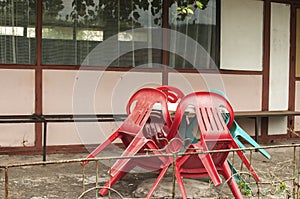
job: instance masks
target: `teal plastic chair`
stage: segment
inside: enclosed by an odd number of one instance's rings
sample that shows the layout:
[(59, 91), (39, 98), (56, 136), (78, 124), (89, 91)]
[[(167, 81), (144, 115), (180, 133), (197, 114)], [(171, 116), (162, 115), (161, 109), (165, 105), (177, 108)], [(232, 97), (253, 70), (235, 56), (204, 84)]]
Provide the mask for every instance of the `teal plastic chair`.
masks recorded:
[(190, 121), (188, 121), (188, 119), (186, 115), (183, 115), (180, 125), (178, 129), (179, 132), (181, 137), (182, 146), (180, 150), (178, 151), (181, 153), (185, 152), (187, 148), (190, 144), (194, 144), (198, 142), (200, 140), (193, 136), (192, 131), (194, 126), (197, 125), (197, 121), (194, 119), (193, 119)]
[(240, 141), (240, 137), (241, 138), (249, 143), (251, 146), (259, 148), (259, 149), (257, 150), (262, 154), (262, 155), (268, 159), (272, 158), (271, 157), (267, 152), (266, 150), (260, 148), (259, 147), (261, 146), (250, 136), (234, 121), (230, 129), (230, 132), (233, 137), (235, 141), (238, 145), (241, 148), (245, 148), (244, 144)]
[[(235, 120), (230, 128), (230, 132), (235, 141), (238, 145), (241, 148), (245, 148), (244, 144), (241, 142), (240, 138), (249, 143), (251, 146), (259, 148), (260, 146), (251, 136), (240, 127), (236, 121)], [(224, 97), (228, 100), (227, 96), (221, 91), (220, 90), (212, 89), (207, 90), (210, 92), (213, 92), (223, 96)], [(266, 150), (262, 149), (258, 149), (258, 150), (262, 155), (268, 159), (272, 158), (271, 157), (267, 152)], [(225, 113), (224, 115), (224, 119), (228, 118), (228, 115), (227, 117)]]
[(245, 191), (249, 191), (252, 192), (252, 190), (250, 186), (249, 187), (249, 183), (245, 182), (247, 181), (239, 175), (237, 170), (233, 167), (232, 163), (228, 160), (227, 161), (232, 171), (232, 173), (234, 176), (234, 178), (237, 184), (240, 185), (241, 183), (245, 185), (242, 188), (241, 186), (241, 191), (242, 189), (245, 193)]

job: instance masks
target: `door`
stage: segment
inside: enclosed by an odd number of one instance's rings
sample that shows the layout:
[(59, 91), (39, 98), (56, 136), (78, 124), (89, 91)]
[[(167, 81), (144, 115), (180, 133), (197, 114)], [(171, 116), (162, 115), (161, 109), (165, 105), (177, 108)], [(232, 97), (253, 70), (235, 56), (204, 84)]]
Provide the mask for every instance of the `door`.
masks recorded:
[[(291, 74), (290, 83), (291, 87), (290, 92), (294, 92), (290, 94), (290, 105), (292, 109), (296, 111), (300, 111), (300, 4), (297, 5), (293, 7), (292, 22), (292, 32), (291, 37), (292, 35), (291, 44), (291, 55), (292, 53), (291, 60)], [(293, 137), (299, 137), (300, 125), (300, 117), (293, 117), (295, 118), (291, 118), (290, 125), (292, 136)]]
[(296, 79), (299, 78), (300, 78), (300, 6), (298, 7), (296, 7), (295, 16), (295, 35), (295, 42), (293, 42), (295, 45), (295, 75)]

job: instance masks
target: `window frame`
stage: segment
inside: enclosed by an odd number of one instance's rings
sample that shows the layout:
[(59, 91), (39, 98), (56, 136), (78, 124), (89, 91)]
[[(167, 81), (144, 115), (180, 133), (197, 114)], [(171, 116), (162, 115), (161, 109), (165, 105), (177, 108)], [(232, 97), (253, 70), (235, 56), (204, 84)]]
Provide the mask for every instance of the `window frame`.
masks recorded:
[[(57, 69), (61, 68), (70, 69), (80, 69), (78, 68), (97, 70), (122, 71), (128, 71), (136, 67), (131, 66), (85, 66), (83, 67), (79, 65), (75, 65), (55, 64), (48, 64), (50, 63), (45, 64), (41, 63), (42, 66), (48, 69)], [(161, 63), (166, 67), (162, 69), (152, 68), (142, 68), (135, 70), (138, 71), (145, 71), (162, 72), (173, 71), (175, 70), (179, 72), (183, 72), (184, 73), (189, 72), (194, 73), (192, 72), (206, 71), (211, 71), (211, 69), (198, 69), (194, 68), (190, 69), (175, 68), (171, 70), (168, 70), (169, 57), (169, 53), (162, 50), (161, 55)], [(220, 66), (220, 13), (220, 0), (216, 0), (216, 34), (215, 38), (216, 42), (215, 46), (216, 50), (215, 52), (216, 54), (216, 58), (215, 63), (218, 69)], [(163, 0), (162, 3), (163, 3), (162, 8), (162, 27), (167, 29), (169, 25), (169, 7), (171, 3), (171, 0)], [(42, 40), (42, 35), (38, 35), (36, 36), (41, 38), (39, 40), (43, 41)], [(42, 55), (43, 52), (37, 53), (41, 55)], [(37, 19), (40, 20), (42, 25), (42, 19)], [(43, 60), (42, 59), (41, 56), (39, 59)], [(39, 31), (42, 32), (42, 30)], [(168, 38), (164, 39), (165, 40)], [(166, 45), (168, 44), (163, 44)]]
[[(76, 70), (80, 69), (95, 70), (102, 70), (104, 69), (110, 71), (129, 71), (135, 67), (129, 66), (111, 66), (107, 67), (101, 66), (82, 66), (78, 65), (58, 64), (46, 64), (42, 63), (42, 54), (43, 56), (42, 47), (42, 42), (43, 40), (42, 35), (43, 23), (42, 19), (43, 11), (43, 0), (36, 0), (36, 24), (35, 31), (36, 47), (35, 62), (31, 64), (11, 64), (1, 63), (0, 66), (9, 66), (13, 68), (33, 68), (40, 67), (44, 69), (59, 69)], [(166, 67), (162, 69), (154, 68), (138, 68), (134, 71), (140, 71), (163, 72), (170, 72), (175, 70), (182, 73), (197, 72), (201, 71), (208, 72), (215, 71), (208, 69), (185, 69), (175, 68), (169, 71), (167, 66), (169, 62), (169, 53), (162, 50), (161, 55), (161, 63)], [(218, 69), (220, 65), (220, 25), (221, 21), (220, 16), (220, 7), (221, 2), (220, 0), (216, 0), (216, 25), (217, 23), (216, 30), (216, 43), (215, 50), (216, 58), (215, 63)], [(171, 4), (171, 0), (164, 0), (162, 8), (162, 22), (161, 26), (164, 28), (168, 28), (169, 24), (169, 5)], [(168, 38), (164, 38), (165, 42)], [(164, 43), (167, 45), (167, 42)]]

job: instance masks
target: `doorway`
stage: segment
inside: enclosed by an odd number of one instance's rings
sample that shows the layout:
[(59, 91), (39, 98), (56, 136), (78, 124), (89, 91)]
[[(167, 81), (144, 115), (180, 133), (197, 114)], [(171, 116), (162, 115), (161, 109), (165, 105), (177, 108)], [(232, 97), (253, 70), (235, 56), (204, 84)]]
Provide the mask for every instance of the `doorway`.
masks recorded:
[[(290, 91), (289, 98), (289, 110), (295, 111), (299, 111), (300, 103), (299, 99), (300, 89), (300, 80), (300, 26), (300, 4), (295, 4), (297, 5), (292, 5), (291, 24), (291, 50), (290, 63), (291, 61), (290, 70), (290, 78), (289, 82), (290, 86), (289, 91)], [(298, 117), (290, 117), (289, 120), (288, 127), (291, 131), (290, 132), (290, 137), (297, 137), (299, 136), (295, 134), (299, 134), (300, 128), (300, 118)]]

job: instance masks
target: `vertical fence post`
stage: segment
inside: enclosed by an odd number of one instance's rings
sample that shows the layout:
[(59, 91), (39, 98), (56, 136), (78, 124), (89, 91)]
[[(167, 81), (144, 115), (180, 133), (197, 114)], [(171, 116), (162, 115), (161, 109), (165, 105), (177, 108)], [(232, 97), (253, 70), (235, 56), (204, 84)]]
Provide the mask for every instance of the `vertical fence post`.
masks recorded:
[(44, 123), (44, 127), (43, 132), (44, 130), (43, 135), (44, 133), (43, 137), (44, 141), (43, 139), (43, 161), (46, 161), (47, 149), (47, 123), (46, 121), (42, 122)]
[(177, 153), (173, 153), (173, 168), (172, 183), (172, 199), (176, 198), (175, 197), (175, 189), (176, 175), (175, 177), (176, 173), (176, 165)]
[(296, 186), (295, 188), (296, 184), (296, 175), (297, 171), (296, 173), (297, 168), (296, 155), (296, 146), (292, 147), (294, 148), (293, 153), (293, 165), (294, 163), (293, 167), (294, 165), (293, 170), (293, 198), (296, 198)]
[[(85, 192), (85, 164), (82, 168), (82, 193)], [(84, 199), (84, 196), (83, 197)]]
[[(297, 197), (295, 198), (299, 199), (299, 175), (300, 169), (299, 171), (299, 166), (297, 166), (297, 192), (296, 190)], [(299, 157), (298, 156), (298, 161), (300, 161)], [(300, 154), (299, 150), (298, 153), (299, 154)], [(298, 149), (300, 148), (298, 147), (297, 147)]]
[(9, 191), (9, 187), (8, 172), (8, 168), (6, 165), (5, 170), (5, 198), (8, 199)]
[(98, 195), (99, 191), (98, 188), (97, 190), (99, 179), (98, 178), (99, 168), (99, 164), (98, 160), (95, 161), (96, 171), (96, 178), (95, 182), (96, 180), (95, 188), (96, 186), (96, 191), (95, 196), (96, 194), (96, 198), (100, 198), (98, 197), (99, 193)]

